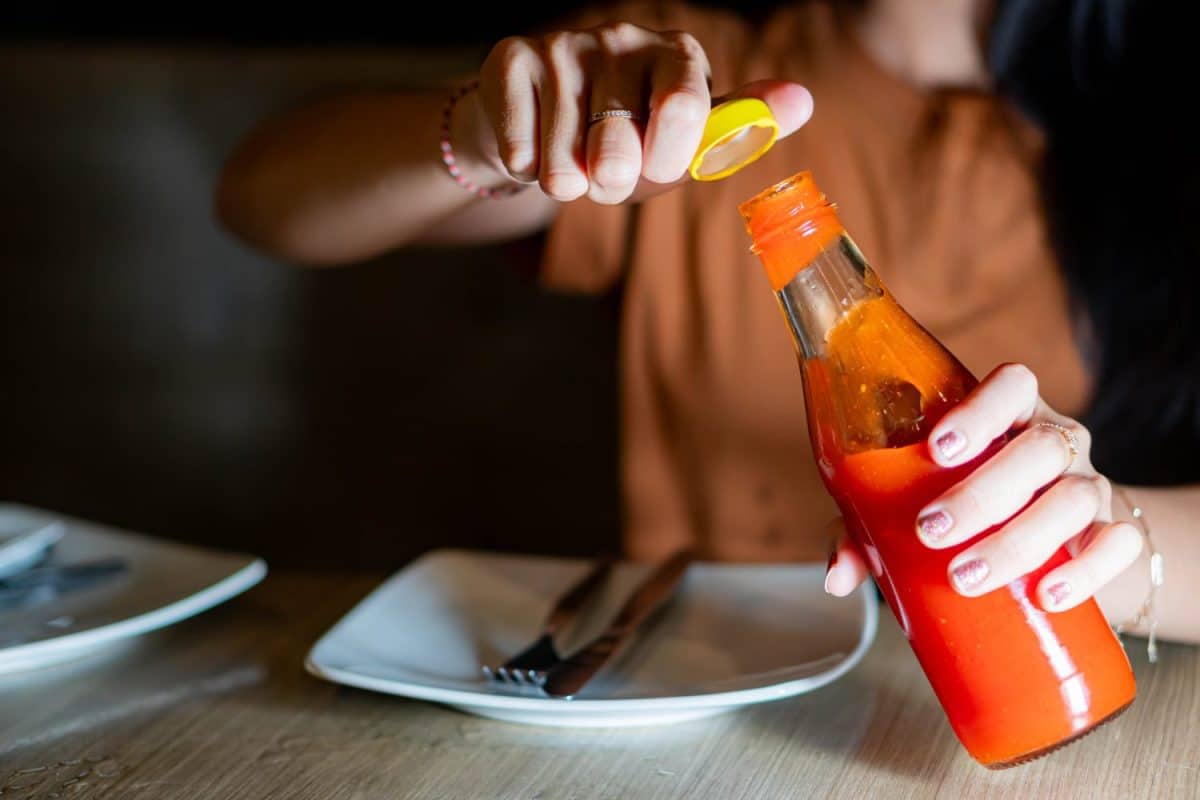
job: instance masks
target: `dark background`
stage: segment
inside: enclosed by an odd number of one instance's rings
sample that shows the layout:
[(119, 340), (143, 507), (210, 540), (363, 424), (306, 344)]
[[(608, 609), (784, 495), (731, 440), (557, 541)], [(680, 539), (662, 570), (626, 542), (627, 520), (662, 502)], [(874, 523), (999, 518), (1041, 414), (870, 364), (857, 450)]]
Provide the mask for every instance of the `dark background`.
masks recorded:
[(540, 292), (521, 276), (530, 247), (410, 252), (342, 270), (305, 271), (249, 253), (217, 228), (210, 211), (212, 184), (229, 149), (257, 119), (314, 91), (364, 82), (418, 85), (474, 69), (491, 41), (566, 11), (566, 6), (524, 5), (514, 13), (485, 12), (469, 26), (385, 24), (367, 15), (289, 12), (287, 19), (208, 12), (189, 19), (101, 10), (3, 12), (0, 45), (0, 309), (0, 497), (168, 537), (257, 552), (276, 565), (391, 568), (434, 546), (461, 546), (577, 554), (616, 549), (617, 519), (615, 428), (615, 299), (555, 296)]
[(447, 17), (445, 7), (430, 5), (418, 10), (402, 5), (356, 4), (270, 7), (265, 4), (206, 4), (193, 6), (181, 14), (179, 6), (155, 5), (48, 4), (41, 8), (28, 5), (0, 11), (0, 26), (10, 39), (52, 38), (92, 41), (117, 38), (129, 40), (216, 43), (343, 45), (375, 44), (385, 46), (443, 44), (473, 45), (493, 42), (506, 35), (526, 33), (586, 3), (536, 1), (511, 4), (474, 4), (460, 6)]

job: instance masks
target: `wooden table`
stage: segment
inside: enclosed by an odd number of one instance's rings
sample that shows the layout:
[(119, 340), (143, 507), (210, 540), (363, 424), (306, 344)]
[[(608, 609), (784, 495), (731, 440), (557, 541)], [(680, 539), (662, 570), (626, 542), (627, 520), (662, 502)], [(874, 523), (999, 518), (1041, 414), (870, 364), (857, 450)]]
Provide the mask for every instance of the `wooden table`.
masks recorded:
[(1200, 649), (1164, 646), (1160, 663), (1152, 667), (1134, 650), (1141, 697), (1120, 720), (1049, 758), (1000, 773), (982, 769), (961, 750), (889, 614), (867, 659), (838, 683), (814, 694), (672, 727), (601, 731), (542, 729), (480, 719), (436, 706), (334, 686), (304, 674), (301, 659), (315, 639), (379, 581), (379, 576), (282, 574), (217, 610), (119, 649), (75, 664), (0, 680), (0, 798), (169, 798), (173, 800), (395, 798), (562, 800), (600, 798), (889, 798), (1200, 798)]

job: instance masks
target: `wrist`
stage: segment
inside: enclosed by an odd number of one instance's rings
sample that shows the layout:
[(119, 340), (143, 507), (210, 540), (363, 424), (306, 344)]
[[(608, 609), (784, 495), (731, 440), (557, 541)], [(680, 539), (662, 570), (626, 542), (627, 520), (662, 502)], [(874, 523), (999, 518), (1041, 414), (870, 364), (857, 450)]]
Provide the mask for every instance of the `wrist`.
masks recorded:
[(1134, 574), (1141, 573), (1144, 577), (1142, 600), (1131, 615), (1123, 618), (1115, 627), (1117, 634), (1128, 631), (1148, 636), (1147, 648), (1148, 660), (1152, 663), (1157, 660), (1156, 634), (1158, 623), (1156, 600), (1158, 592), (1164, 581), (1163, 555), (1156, 548), (1149, 523), (1145, 516), (1143, 507), (1131, 496), (1127, 488), (1113, 484), (1113, 494), (1127, 510), (1129, 521), (1142, 533), (1144, 548), (1131, 570)]
[(441, 132), (441, 160), (453, 179), (466, 189), (481, 196), (499, 196), (516, 193), (525, 187), (500, 167), (495, 137), (482, 106), (477, 82), (472, 82), (449, 96), (443, 109)]

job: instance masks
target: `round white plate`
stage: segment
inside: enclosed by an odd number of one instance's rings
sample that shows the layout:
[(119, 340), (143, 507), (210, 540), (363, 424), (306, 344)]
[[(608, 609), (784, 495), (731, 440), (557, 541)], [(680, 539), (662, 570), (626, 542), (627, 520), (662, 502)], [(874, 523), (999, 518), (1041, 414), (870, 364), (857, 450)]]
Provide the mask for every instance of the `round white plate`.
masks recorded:
[[(305, 666), (312, 674), (337, 683), (444, 704), (478, 715), (529, 724), (584, 727), (666, 724), (716, 714), (745, 705), (789, 697), (817, 689), (843, 675), (861, 659), (875, 636), (878, 608), (873, 591), (866, 586), (847, 599), (832, 598), (823, 591), (824, 565), (692, 565), (672, 600), (574, 700), (561, 700), (491, 682), (482, 677), (481, 664), (497, 665), (533, 640), (553, 600), (588, 568), (582, 561), (444, 550), (428, 554), (389, 579), (325, 634), (308, 655)], [(612, 615), (649, 567), (621, 564), (587, 614), (561, 644), (567, 652), (593, 636)]]
[(0, 610), (0, 674), (37, 669), (83, 656), (99, 649), (185, 619), (227, 600), (256, 584), (266, 573), (265, 562), (248, 555), (215, 551), (120, 531), (35, 508), (11, 504), (0, 504), (0, 530), (35, 530), (56, 522), (61, 524), (61, 539), (55, 545), (52, 563), (71, 564), (112, 557), (122, 558), (128, 567), (125, 573), (95, 585), (67, 592), (47, 602), (24, 608)]

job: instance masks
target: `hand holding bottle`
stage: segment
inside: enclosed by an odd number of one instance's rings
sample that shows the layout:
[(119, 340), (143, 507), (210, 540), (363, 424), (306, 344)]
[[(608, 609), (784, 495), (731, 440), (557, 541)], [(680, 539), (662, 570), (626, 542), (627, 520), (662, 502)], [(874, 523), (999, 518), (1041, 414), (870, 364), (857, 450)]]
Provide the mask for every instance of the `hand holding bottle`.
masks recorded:
[[(972, 461), (1008, 430), (1021, 430), (969, 476), (923, 508), (915, 521), (915, 535), (931, 549), (954, 547), (997, 525), (1002, 526), (961, 552), (950, 562), (948, 580), (961, 595), (983, 595), (1039, 568), (1065, 543), (1075, 557), (1043, 576), (1035, 589), (1043, 609), (1057, 612), (1072, 608), (1095, 594), (1135, 562), (1144, 546), (1140, 532), (1132, 524), (1111, 521), (1112, 488), (1108, 480), (1097, 472), (1090, 461), (1090, 436), (1085, 426), (1052, 410), (1039, 396), (1036, 376), (1024, 365), (1010, 364), (997, 368), (959, 405), (947, 413), (929, 433), (929, 454), (940, 466), (951, 467)], [(846, 595), (867, 577), (867, 567), (842, 535), (826, 581), (829, 592)]]

